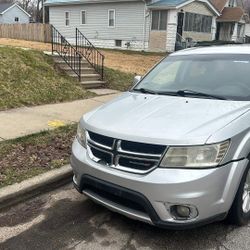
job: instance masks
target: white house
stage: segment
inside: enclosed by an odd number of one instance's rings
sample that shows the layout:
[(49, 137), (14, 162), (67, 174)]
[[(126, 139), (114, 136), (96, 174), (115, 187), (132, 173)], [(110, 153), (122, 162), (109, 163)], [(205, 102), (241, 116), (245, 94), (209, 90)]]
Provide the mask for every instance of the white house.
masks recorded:
[(9, 24), (18, 23), (29, 23), (30, 17), (30, 15), (16, 3), (0, 3), (0, 24), (3, 23)]
[(250, 23), (247, 23), (245, 28), (245, 32), (246, 36), (250, 37)]
[[(209, 41), (222, 38), (218, 34), (217, 24), (220, 28), (220, 33), (224, 35), (224, 29), (225, 18), (218, 21), (220, 17), (224, 15), (223, 11), (225, 7), (231, 8), (230, 4), (233, 0), (132, 0), (47, 0), (45, 5), (49, 7), (49, 17), (50, 23), (64, 35), (70, 42), (74, 43), (75, 39), (75, 28), (78, 28), (91, 42), (98, 47), (113, 48), (153, 51), (166, 51), (171, 52), (175, 50), (176, 41), (188, 40), (201, 41)], [(229, 20), (234, 22), (233, 28), (233, 32), (238, 31), (240, 27), (243, 31), (241, 24), (243, 17), (238, 20)], [(232, 8), (239, 8), (234, 5)], [(221, 7), (221, 1), (223, 6)]]

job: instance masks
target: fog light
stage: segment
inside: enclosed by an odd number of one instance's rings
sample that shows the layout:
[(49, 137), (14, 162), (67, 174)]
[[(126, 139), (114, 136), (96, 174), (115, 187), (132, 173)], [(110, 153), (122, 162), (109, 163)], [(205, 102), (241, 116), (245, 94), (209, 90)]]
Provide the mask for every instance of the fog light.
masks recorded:
[(191, 212), (189, 207), (185, 206), (177, 205), (176, 208), (176, 212), (179, 217), (183, 217), (185, 218), (189, 217)]
[(168, 204), (169, 206), (169, 211), (172, 217), (176, 220), (189, 220), (194, 218), (198, 216), (198, 212), (196, 208), (194, 206), (190, 205), (172, 205)]

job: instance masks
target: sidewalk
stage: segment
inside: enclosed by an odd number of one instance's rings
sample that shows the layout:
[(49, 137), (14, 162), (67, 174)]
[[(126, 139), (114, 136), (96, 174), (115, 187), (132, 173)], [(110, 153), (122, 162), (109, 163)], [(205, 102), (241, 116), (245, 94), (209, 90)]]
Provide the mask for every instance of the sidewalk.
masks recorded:
[(48, 125), (55, 123), (68, 124), (74, 122), (78, 122), (81, 116), (85, 113), (107, 102), (112, 99), (121, 94), (121, 93), (117, 94), (113, 94), (95, 97), (90, 99), (80, 100), (65, 103), (42, 105), (43, 106), (28, 107), (9, 110), (0, 112), (0, 141), (5, 140), (12, 139), (30, 134), (39, 132), (43, 130), (51, 129), (54, 128)]

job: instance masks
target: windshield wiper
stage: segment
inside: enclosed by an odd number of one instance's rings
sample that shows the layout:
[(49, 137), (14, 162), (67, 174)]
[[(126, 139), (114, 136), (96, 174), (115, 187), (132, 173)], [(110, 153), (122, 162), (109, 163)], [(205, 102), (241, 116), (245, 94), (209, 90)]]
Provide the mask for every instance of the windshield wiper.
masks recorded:
[(179, 96), (184, 97), (189, 96), (204, 97), (212, 99), (224, 100), (228, 100), (224, 97), (215, 95), (208, 94), (201, 92), (196, 91), (187, 89), (183, 90), (173, 91), (161, 91), (157, 92), (149, 89), (144, 88), (140, 88), (138, 89), (132, 89), (135, 91), (147, 94), (155, 94), (162, 95)]
[(191, 90), (187, 89), (183, 90), (180, 90), (176, 92), (179, 96), (192, 96), (205, 97), (213, 99), (223, 100), (227, 100), (226, 98), (221, 96), (209, 94), (201, 92)]
[(133, 89), (133, 91), (142, 92), (140, 93), (149, 94), (157, 94), (159, 93), (152, 90), (144, 88), (140, 88), (138, 89)]
[(138, 91), (142, 93), (154, 94), (161, 95), (165, 95), (176, 96), (180, 96), (177, 92), (171, 91), (159, 91), (159, 92), (144, 88), (140, 88), (138, 89), (133, 89), (134, 91)]

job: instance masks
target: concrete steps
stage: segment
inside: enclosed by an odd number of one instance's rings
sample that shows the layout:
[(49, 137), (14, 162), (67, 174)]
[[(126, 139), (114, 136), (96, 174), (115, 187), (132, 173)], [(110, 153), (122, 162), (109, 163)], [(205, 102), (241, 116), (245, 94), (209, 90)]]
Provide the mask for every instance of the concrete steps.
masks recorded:
[(85, 88), (89, 89), (94, 88), (99, 88), (105, 85), (106, 82), (105, 81), (97, 80), (94, 80), (90, 81), (81, 81), (80, 84), (82, 86)]
[[(89, 67), (82, 67), (81, 69), (84, 74), (96, 74), (96, 72), (93, 68)], [(67, 65), (61, 65), (60, 68), (61, 69), (67, 73), (68, 74), (72, 74), (75, 72)]]
[[(100, 75), (96, 73), (92, 73), (88, 74), (82, 73), (81, 76), (81, 81), (96, 81), (100, 80)], [(68, 75), (72, 77), (78, 78), (78, 76), (74, 73), (73, 72), (68, 74)]]
[[(89, 89), (94, 88), (99, 88), (105, 85), (105, 81), (103, 81), (102, 82), (101, 77), (95, 70), (88, 62), (87, 60), (83, 59), (82, 58), (81, 65), (81, 81), (79, 84), (85, 88)], [(76, 74), (64, 60), (58, 55), (53, 55), (53, 59), (60, 69), (62, 70), (68, 75), (75, 78), (79, 78), (78, 77)]]

